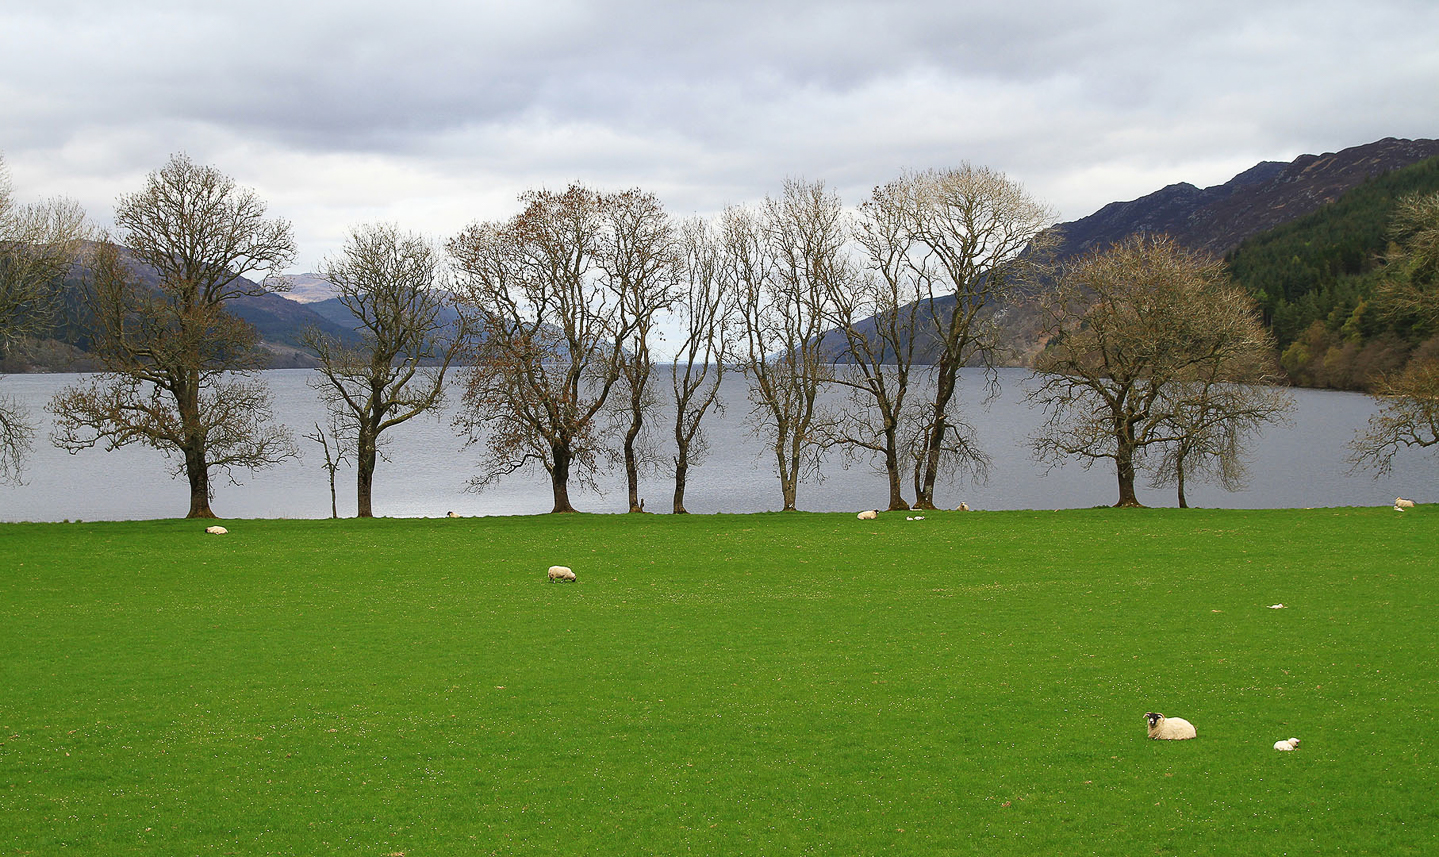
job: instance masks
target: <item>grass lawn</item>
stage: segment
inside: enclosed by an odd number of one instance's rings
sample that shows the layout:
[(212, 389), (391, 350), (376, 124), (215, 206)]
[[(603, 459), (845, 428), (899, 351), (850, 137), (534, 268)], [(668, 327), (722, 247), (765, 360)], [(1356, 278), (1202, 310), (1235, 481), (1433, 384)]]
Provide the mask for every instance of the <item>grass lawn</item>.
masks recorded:
[[(1439, 854), (1439, 512), (1423, 508), (1288, 511), (1110, 510), (930, 514), (913, 523), (897, 512), (863, 523), (850, 515), (554, 516), (449, 520), (233, 521), (222, 538), (189, 521), (0, 525), (0, 854), (292, 855), (637, 854), (1072, 854)], [(1141, 715), (1152, 709), (1193, 721), (1198, 741), (1149, 742)], [(546, 568), (572, 565), (578, 584), (548, 584)], [(1277, 753), (1274, 741), (1300, 736), (1298, 752)]]

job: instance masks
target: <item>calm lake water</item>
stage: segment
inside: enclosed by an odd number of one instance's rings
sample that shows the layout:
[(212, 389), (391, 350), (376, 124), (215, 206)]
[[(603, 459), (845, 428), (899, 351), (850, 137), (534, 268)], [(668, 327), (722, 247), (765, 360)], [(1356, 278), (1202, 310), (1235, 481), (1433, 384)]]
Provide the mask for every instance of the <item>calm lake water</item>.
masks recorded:
[[(1292, 427), (1271, 427), (1254, 445), (1248, 489), (1231, 494), (1211, 485), (1191, 484), (1187, 490), (1190, 505), (1235, 508), (1317, 507), (1388, 504), (1399, 494), (1423, 503), (1434, 499), (1439, 458), (1419, 451), (1402, 452), (1390, 477), (1345, 474), (1346, 444), (1374, 411), (1373, 399), (1359, 394), (1298, 390)], [(183, 478), (172, 478), (171, 462), (156, 450), (135, 446), (108, 453), (96, 448), (71, 456), (50, 445), (44, 405), (55, 392), (78, 378), (74, 375), (19, 375), (0, 378), (0, 392), (24, 403), (42, 425), (22, 485), (0, 486), (0, 521), (116, 520), (179, 517), (188, 509), (188, 488)], [(376, 470), (374, 507), (377, 515), (405, 517), (544, 513), (553, 504), (545, 473), (517, 474), (480, 494), (465, 491), (480, 455), (453, 432), (448, 414), (438, 419), (420, 417), (389, 432), (388, 457)], [(1049, 470), (1031, 460), (1026, 440), (1041, 419), (1023, 398), (1024, 370), (1003, 370), (1001, 397), (966, 412), (993, 464), (987, 483), (951, 482), (937, 492), (937, 502), (950, 508), (965, 500), (974, 509), (1073, 508), (1112, 504), (1118, 495), (1112, 468), (1099, 463), (1087, 471), (1076, 463)], [(709, 422), (711, 456), (690, 472), (686, 508), (695, 513), (767, 511), (783, 506), (771, 458), (742, 422), (748, 409), (742, 377), (726, 380), (727, 413)], [(222, 518), (322, 518), (331, 513), (328, 482), (319, 445), (300, 439), (303, 458), (266, 471), (238, 473), (240, 486), (217, 479), (212, 506)], [(888, 493), (883, 475), (862, 464), (845, 468), (837, 455), (824, 469), (822, 481), (802, 484), (798, 506), (809, 511), (844, 511), (886, 506)], [(323, 415), (309, 381), (311, 370), (277, 370), (263, 374), (276, 394), (276, 415), (299, 435)], [(602, 476), (603, 494), (572, 488), (572, 502), (584, 512), (625, 512), (627, 504), (622, 471)], [(643, 481), (641, 492), (650, 511), (665, 512), (671, 507), (672, 480), (658, 474)], [(353, 471), (339, 472), (339, 514), (355, 514)], [(1175, 506), (1174, 489), (1150, 489), (1140, 484), (1139, 499), (1149, 506)], [(978, 375), (969, 375), (963, 392), (973, 401), (979, 391)]]

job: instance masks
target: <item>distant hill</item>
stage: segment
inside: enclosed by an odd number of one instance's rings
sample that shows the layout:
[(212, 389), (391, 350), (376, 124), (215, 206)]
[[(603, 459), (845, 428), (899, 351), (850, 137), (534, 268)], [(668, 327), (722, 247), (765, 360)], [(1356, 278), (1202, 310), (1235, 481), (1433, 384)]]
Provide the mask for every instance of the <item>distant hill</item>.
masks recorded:
[[(356, 341), (354, 325), (339, 324), (306, 306), (273, 293), (259, 296), (238, 298), (227, 304), (232, 313), (255, 326), (260, 336), (260, 347), (270, 355), (268, 362), (269, 368), (311, 368), (319, 364), (301, 345), (300, 337), (305, 328), (314, 327), (343, 341)], [(100, 367), (88, 354), (90, 344), (84, 319), (83, 285), (78, 279), (67, 282), (63, 299), (65, 312), (50, 335), (37, 342), (28, 343), (16, 355), (11, 355), (0, 368), (8, 372), (51, 371), (93, 371)], [(151, 268), (132, 262), (133, 269), (141, 283), (157, 288), (158, 276)]]
[(284, 297), (293, 301), (305, 304), (317, 303), (334, 297), (338, 291), (337, 287), (317, 274), (311, 273), (285, 275), (285, 279), (289, 282), (291, 289), (287, 292), (279, 293)]

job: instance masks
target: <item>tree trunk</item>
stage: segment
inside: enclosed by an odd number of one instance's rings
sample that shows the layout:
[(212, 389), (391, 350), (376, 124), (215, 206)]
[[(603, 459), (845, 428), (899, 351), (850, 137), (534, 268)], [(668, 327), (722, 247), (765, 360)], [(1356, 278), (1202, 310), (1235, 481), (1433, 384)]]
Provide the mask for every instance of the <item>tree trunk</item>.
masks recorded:
[(797, 485), (798, 478), (797, 467), (790, 467), (791, 462), (787, 461), (782, 443), (776, 445), (776, 454), (782, 494), (783, 504), (782, 511), (796, 511)]
[(886, 448), (885, 453), (885, 463), (890, 489), (889, 511), (909, 510), (910, 506), (902, 495), (902, 476), (899, 462), (898, 447), (895, 428), (891, 426), (884, 431)]
[(208, 469), (203, 448), (198, 449), (193, 448), (185, 450), (185, 460), (187, 475), (190, 487), (190, 507), (186, 518), (212, 519), (217, 517), (210, 508), (209, 499)]
[(364, 518), (373, 517), (372, 507), (373, 477), (377, 461), (376, 437), (362, 426), (359, 433), (357, 453), (357, 517)]
[(683, 502), (687, 481), (688, 459), (688, 444), (681, 444), (675, 460), (675, 482), (673, 504), (672, 510), (674, 514), (688, 514)]
[(184, 452), (186, 473), (190, 488), (190, 507), (186, 518), (212, 519), (217, 517), (211, 509), (205, 434), (200, 426), (199, 385), (199, 372), (188, 372), (183, 383), (175, 390), (176, 408), (180, 418), (182, 434), (185, 442)]
[(1135, 472), (1133, 461), (1134, 448), (1132, 443), (1121, 439), (1116, 451), (1116, 469), (1118, 482), (1119, 498), (1114, 507), (1141, 507), (1134, 488)]
[(568, 448), (556, 444), (552, 449), (554, 464), (551, 474), (554, 503), (551, 513), (572, 513), (576, 511), (570, 502), (568, 494), (568, 480), (571, 457)]
[(960, 361), (947, 355), (942, 355), (938, 371), (937, 386), (931, 427), (926, 440), (926, 448), (921, 479), (916, 490), (916, 500), (912, 507), (917, 510), (935, 510), (934, 489), (940, 468), (941, 454), (947, 431), (947, 422), (945, 416), (949, 402), (954, 395)]
[(1176, 462), (1177, 490), (1178, 505), (1180, 509), (1188, 508), (1185, 493), (1185, 479), (1182, 455)]
[(635, 410), (630, 427), (627, 431), (624, 442), (624, 454), (629, 498), (629, 512), (634, 513), (640, 513), (644, 511), (638, 495), (638, 463), (635, 448), (635, 442), (639, 435), (642, 427), (642, 415)]

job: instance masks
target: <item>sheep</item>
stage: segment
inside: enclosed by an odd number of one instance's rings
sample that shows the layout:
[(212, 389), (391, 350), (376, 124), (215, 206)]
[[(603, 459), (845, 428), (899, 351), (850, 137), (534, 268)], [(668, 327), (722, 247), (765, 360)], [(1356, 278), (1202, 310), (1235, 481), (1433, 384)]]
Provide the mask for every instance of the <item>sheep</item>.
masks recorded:
[(1189, 722), (1181, 718), (1167, 718), (1161, 713), (1149, 712), (1144, 715), (1148, 723), (1148, 737), (1157, 740), (1183, 740), (1197, 738), (1197, 732), (1194, 726)]
[(1289, 739), (1279, 741), (1274, 744), (1274, 749), (1280, 751), (1291, 751), (1296, 749), (1301, 741), (1296, 736)]
[(215, 525), (206, 528), (205, 532), (208, 534), (219, 535), (228, 533), (228, 530), (222, 526)]
[(962, 502), (957, 509), (957, 511), (967, 512), (970, 511), (970, 507), (968, 506), (967, 502)]
[(857, 518), (860, 520), (876, 520), (878, 515), (878, 510), (868, 510), (858, 513)]
[(446, 517), (451, 518), (456, 518), (460, 517), (456, 512), (452, 511), (448, 511)]
[(1415, 504), (1414, 501), (1400, 497), (1396, 497), (1394, 504), (1394, 508), (1398, 510), (1409, 509), (1414, 508)]
[(549, 581), (564, 581), (577, 582), (577, 578), (575, 574), (569, 567), (561, 566), (553, 566), (549, 568), (548, 575)]

